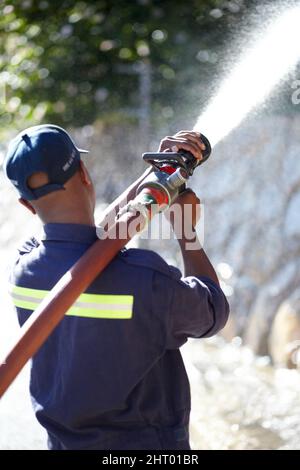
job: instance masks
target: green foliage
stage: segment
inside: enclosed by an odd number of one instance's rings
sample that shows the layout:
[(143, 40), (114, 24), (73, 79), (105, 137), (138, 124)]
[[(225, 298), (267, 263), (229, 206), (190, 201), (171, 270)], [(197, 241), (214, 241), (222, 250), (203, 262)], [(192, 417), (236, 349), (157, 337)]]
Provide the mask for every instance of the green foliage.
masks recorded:
[(242, 1), (228, 2), (217, 0), (167, 1), (145, 0), (119, 1), (113, 0), (78, 1), (64, 0), (5, 0), (0, 3), (0, 60), (1, 108), (0, 121), (1, 127), (12, 125), (20, 127), (26, 121), (52, 121), (66, 125), (81, 126), (92, 122), (99, 117), (109, 119), (111, 115), (120, 119), (128, 116), (127, 109), (138, 110), (140, 99), (140, 64), (151, 64), (152, 76), (152, 109), (163, 118), (172, 118), (174, 99), (180, 100), (196, 78), (200, 85), (207, 86), (212, 75), (217, 73), (219, 65), (219, 50), (224, 43), (232, 25), (244, 11)]

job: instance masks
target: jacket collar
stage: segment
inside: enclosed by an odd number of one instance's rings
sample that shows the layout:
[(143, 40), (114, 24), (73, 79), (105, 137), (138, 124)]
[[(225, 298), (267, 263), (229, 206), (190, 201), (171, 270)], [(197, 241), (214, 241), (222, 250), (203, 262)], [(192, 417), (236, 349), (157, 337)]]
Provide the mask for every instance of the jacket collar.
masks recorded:
[(41, 235), (40, 240), (45, 241), (65, 241), (83, 243), (91, 243), (97, 240), (96, 227), (87, 225), (77, 224), (50, 223), (43, 226), (42, 234)]

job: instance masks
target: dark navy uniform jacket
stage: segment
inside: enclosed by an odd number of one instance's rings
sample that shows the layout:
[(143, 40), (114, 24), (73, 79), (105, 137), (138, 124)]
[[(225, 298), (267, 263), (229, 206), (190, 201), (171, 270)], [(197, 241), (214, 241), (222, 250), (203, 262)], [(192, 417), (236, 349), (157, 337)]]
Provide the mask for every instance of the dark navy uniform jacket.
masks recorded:
[[(149, 250), (129, 249), (121, 251), (105, 270), (78, 299), (33, 359), (31, 367), (30, 391), (37, 419), (48, 432), (49, 449), (189, 449), (188, 428), (190, 409), (190, 390), (187, 376), (179, 349), (190, 337), (200, 338), (213, 335), (225, 325), (228, 315), (228, 304), (220, 288), (210, 279), (202, 277), (182, 277), (179, 270), (170, 266), (157, 254)], [(12, 295), (21, 326), (55, 284), (97, 238), (95, 228), (89, 226), (72, 224), (47, 224), (40, 240), (32, 238), (20, 248), (10, 278)]]

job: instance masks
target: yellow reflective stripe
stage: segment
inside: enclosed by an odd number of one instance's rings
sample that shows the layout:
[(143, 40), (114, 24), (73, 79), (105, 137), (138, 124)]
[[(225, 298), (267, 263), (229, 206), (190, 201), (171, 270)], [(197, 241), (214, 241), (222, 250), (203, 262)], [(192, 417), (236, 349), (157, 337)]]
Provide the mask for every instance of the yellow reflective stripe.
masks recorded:
[(69, 309), (69, 311), (65, 314), (69, 316), (74, 316), (90, 318), (96, 318), (117, 319), (128, 319), (132, 318), (132, 308), (127, 310), (102, 310), (74, 307), (74, 306)]
[[(132, 295), (110, 295), (94, 294), (82, 293), (79, 297), (76, 303), (80, 301), (82, 303), (86, 302), (91, 303), (105, 303), (110, 304), (108, 303), (120, 304), (124, 305), (125, 304), (132, 305)], [(10, 290), (12, 294), (15, 294), (23, 296), (30, 297), (33, 299), (43, 299), (50, 291), (43, 290), (33, 289), (16, 286), (11, 286)]]
[(47, 295), (49, 291), (43, 290), (33, 289), (27, 288), (11, 285), (10, 288), (10, 292), (16, 294), (23, 295), (28, 297), (32, 297), (38, 299), (42, 299)]
[[(76, 302), (74, 304), (65, 315), (91, 318), (126, 319), (132, 318), (133, 301), (134, 297), (131, 295), (117, 295), (95, 294), (89, 294), (85, 293), (80, 295)], [(49, 291), (27, 288), (16, 286), (11, 286), (10, 290), (15, 306), (23, 309), (34, 310), (41, 302), (45, 298)]]
[(17, 299), (13, 298), (14, 304), (17, 307), (30, 310), (35, 310), (39, 303), (35, 303), (28, 301)]

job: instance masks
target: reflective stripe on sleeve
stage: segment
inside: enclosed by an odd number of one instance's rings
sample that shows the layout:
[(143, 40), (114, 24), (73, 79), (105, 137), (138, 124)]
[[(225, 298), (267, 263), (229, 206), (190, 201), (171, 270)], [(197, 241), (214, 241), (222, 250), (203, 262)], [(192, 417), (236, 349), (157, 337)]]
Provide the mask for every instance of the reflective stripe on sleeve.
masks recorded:
[[(128, 319), (132, 318), (133, 304), (134, 297), (131, 295), (117, 295), (93, 294), (83, 293), (66, 313), (66, 315), (90, 318), (117, 319)], [(50, 291), (26, 288), (17, 286), (11, 286), (10, 291), (15, 306), (21, 308), (29, 310), (35, 310)]]

